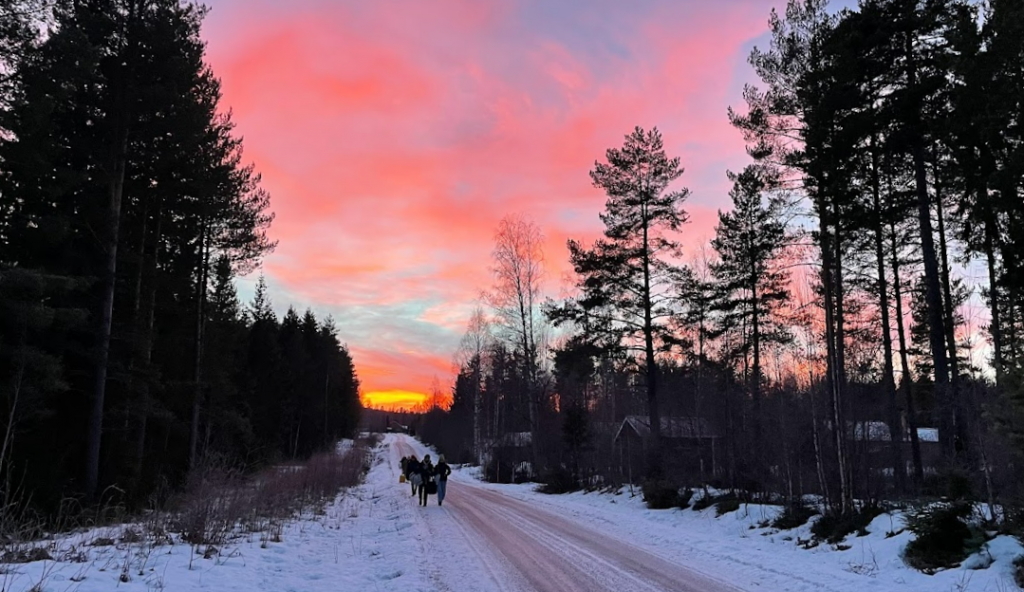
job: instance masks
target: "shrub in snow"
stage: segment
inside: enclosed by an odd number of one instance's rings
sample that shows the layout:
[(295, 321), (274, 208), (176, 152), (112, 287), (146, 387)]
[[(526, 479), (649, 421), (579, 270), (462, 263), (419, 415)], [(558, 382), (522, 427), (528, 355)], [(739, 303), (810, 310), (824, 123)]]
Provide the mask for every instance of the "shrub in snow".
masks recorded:
[(690, 502), (694, 493), (692, 489), (687, 488), (682, 490), (679, 494), (677, 501), (676, 506), (681, 509), (685, 509), (690, 506)]
[(866, 529), (873, 519), (884, 511), (876, 504), (866, 504), (861, 507), (843, 514), (832, 512), (823, 515), (811, 526), (811, 531), (815, 538), (833, 544), (839, 543), (849, 535), (856, 532), (860, 536), (864, 536), (868, 533)]
[(688, 489), (681, 491), (678, 486), (668, 481), (662, 480), (649, 480), (644, 483), (642, 487), (643, 496), (648, 508), (655, 509), (666, 509), (676, 507), (683, 509), (687, 507), (693, 494), (692, 490)]
[(52, 561), (53, 558), (45, 547), (25, 547), (6, 551), (0, 557), (0, 563), (8, 563), (12, 564), (29, 563), (37, 561)]
[(927, 476), (923, 484), (922, 492), (925, 496), (943, 498), (954, 500), (967, 500), (974, 497), (972, 482), (970, 476), (959, 469), (946, 469), (940, 473)]
[(180, 533), (181, 540), (192, 545), (219, 545), (243, 531), (264, 533), (267, 540), (278, 540), (280, 525), (305, 509), (316, 511), (336, 496), (342, 488), (356, 486), (368, 469), (367, 450), (375, 444), (370, 440), (363, 440), (342, 454), (331, 451), (318, 452), (304, 462), (284, 467), (271, 468), (252, 478), (235, 471), (212, 464), (202, 466), (190, 474), (187, 486), (175, 501), (175, 511), (168, 516), (166, 526), (169, 531)]
[(977, 529), (972, 529), (968, 522), (973, 510), (972, 505), (965, 502), (953, 502), (936, 504), (908, 514), (907, 519), (908, 528), (916, 535), (915, 539), (909, 542), (904, 552), (904, 559), (908, 565), (927, 573), (933, 573), (940, 569), (957, 567), (972, 553), (978, 550), (984, 542), (984, 534)]
[(1024, 555), (1020, 555), (1014, 561), (1014, 578), (1018, 587), (1024, 589)]
[(1003, 532), (1015, 537), (1024, 545), (1024, 507), (1019, 500), (1014, 503), (1002, 506), (1003, 520), (1001, 526)]
[(730, 492), (717, 495), (706, 494), (693, 503), (693, 510), (700, 511), (715, 505), (719, 516), (739, 508), (739, 499), (735, 493)]
[(740, 502), (738, 498), (734, 497), (725, 497), (716, 501), (716, 515), (720, 517), (728, 513), (739, 509)]
[(570, 471), (564, 467), (557, 467), (548, 472), (543, 479), (543, 484), (538, 491), (549, 494), (560, 494), (580, 490), (579, 484)]
[(714, 504), (716, 500), (716, 496), (705, 492), (705, 494), (699, 498), (693, 503), (692, 508), (695, 511), (700, 511), (706, 509), (710, 507)]
[(489, 482), (494, 483), (511, 483), (513, 478), (514, 466), (511, 462), (492, 459), (486, 466), (484, 470), (485, 479)]
[(669, 482), (661, 480), (650, 480), (643, 483), (642, 488), (643, 498), (648, 508), (653, 509), (666, 509), (674, 507), (678, 491), (678, 487)]
[(812, 517), (818, 514), (817, 510), (800, 503), (793, 503), (786, 506), (781, 514), (771, 522), (771, 527), (782, 530), (787, 530), (799, 527), (803, 525)]

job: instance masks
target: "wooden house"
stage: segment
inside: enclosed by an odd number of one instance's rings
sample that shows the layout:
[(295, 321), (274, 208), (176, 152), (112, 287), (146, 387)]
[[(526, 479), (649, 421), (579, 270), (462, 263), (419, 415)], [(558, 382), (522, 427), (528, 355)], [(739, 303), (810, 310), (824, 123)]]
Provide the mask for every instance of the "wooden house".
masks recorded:
[[(705, 418), (697, 417), (671, 416), (660, 418), (660, 433), (662, 442), (663, 466), (668, 471), (696, 476), (700, 475), (711, 476), (717, 474), (721, 445), (721, 437)], [(613, 440), (625, 481), (637, 482), (642, 476), (651, 434), (649, 416), (629, 415), (624, 418), (615, 433)]]

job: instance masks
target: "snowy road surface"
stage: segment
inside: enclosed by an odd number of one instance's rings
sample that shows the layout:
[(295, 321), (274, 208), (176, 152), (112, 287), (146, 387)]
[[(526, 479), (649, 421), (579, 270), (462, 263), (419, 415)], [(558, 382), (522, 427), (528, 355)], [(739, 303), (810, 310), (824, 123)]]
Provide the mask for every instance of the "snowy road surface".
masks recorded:
[[(433, 555), (438, 568), (433, 577), (443, 591), (498, 590), (504, 592), (657, 592), (735, 592), (739, 589), (667, 560), (613, 535), (575, 522), (533, 505), (460, 479), (455, 475), (444, 507), (436, 507), (436, 497), (431, 497), (431, 506), (422, 509), (429, 534), (426, 543), (426, 555)], [(397, 466), (397, 459), (412, 454), (422, 457), (425, 451), (411, 439), (395, 436), (389, 439), (392, 449), (389, 460)], [(471, 582), (466, 580), (485, 576), (488, 581)]]

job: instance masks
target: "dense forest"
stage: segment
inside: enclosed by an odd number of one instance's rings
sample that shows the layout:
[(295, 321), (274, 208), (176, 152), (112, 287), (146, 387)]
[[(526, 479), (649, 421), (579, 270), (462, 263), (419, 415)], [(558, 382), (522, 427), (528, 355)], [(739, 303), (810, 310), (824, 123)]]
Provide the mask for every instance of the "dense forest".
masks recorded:
[(252, 304), (239, 303), (234, 278), (254, 272), (275, 245), (267, 236), (273, 217), (257, 171), (246, 162), (217, 78), (205, 61), (200, 29), (206, 9), (178, 0), (13, 0), (0, 5), (0, 509), (28, 504), (46, 513), (76, 503), (138, 507), (157, 501), (199, 468), (251, 469), (278, 459), (308, 455), (356, 429), (359, 413), (358, 382), (352, 361), (331, 320), (289, 310), (281, 320), (273, 312), (262, 277)]
[(491, 479), (540, 478), (553, 489), (656, 480), (680, 487), (719, 486), (773, 499), (799, 500), (802, 494), (820, 494), (833, 514), (853, 512), (858, 500), (895, 499), (921, 495), (963, 497), (1021, 507), (1024, 421), (1024, 4), (1016, 0), (862, 0), (856, 9), (836, 9), (823, 0), (791, 0), (783, 14), (770, 13), (770, 42), (748, 56), (759, 82), (745, 87), (744, 104), (728, 109), (729, 120), (746, 141), (750, 165), (728, 174), (732, 207), (721, 213), (709, 244), (687, 242), (683, 163), (667, 154), (659, 131), (638, 128), (596, 162), (589, 177), (606, 196), (603, 237), (591, 244), (569, 240), (574, 295), (564, 300), (545, 299), (543, 231), (525, 217), (507, 217), (495, 233), (494, 286), (471, 321), (459, 350), (453, 407), (426, 415), (421, 433), (455, 456), (483, 461)]

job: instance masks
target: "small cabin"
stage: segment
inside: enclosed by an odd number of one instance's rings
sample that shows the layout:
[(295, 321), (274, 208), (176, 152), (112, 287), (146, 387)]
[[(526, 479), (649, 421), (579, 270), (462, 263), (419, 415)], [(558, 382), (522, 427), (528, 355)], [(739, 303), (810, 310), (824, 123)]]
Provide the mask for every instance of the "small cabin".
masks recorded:
[[(704, 417), (670, 416), (660, 418), (663, 461), (667, 470), (705, 476), (717, 474), (721, 444), (721, 436)], [(651, 432), (649, 417), (641, 415), (629, 415), (624, 418), (615, 433), (613, 440), (625, 480), (636, 481), (642, 474)]]
[[(517, 481), (529, 479), (533, 476), (531, 460), (532, 456), (532, 433), (527, 431), (509, 432), (497, 438), (484, 440), (479, 461), (481, 465), (486, 469), (493, 461), (497, 461), (499, 470), (503, 467), (510, 467), (514, 474), (507, 477), (509, 481)], [(499, 481), (504, 481), (505, 477), (499, 473), (496, 477)]]

